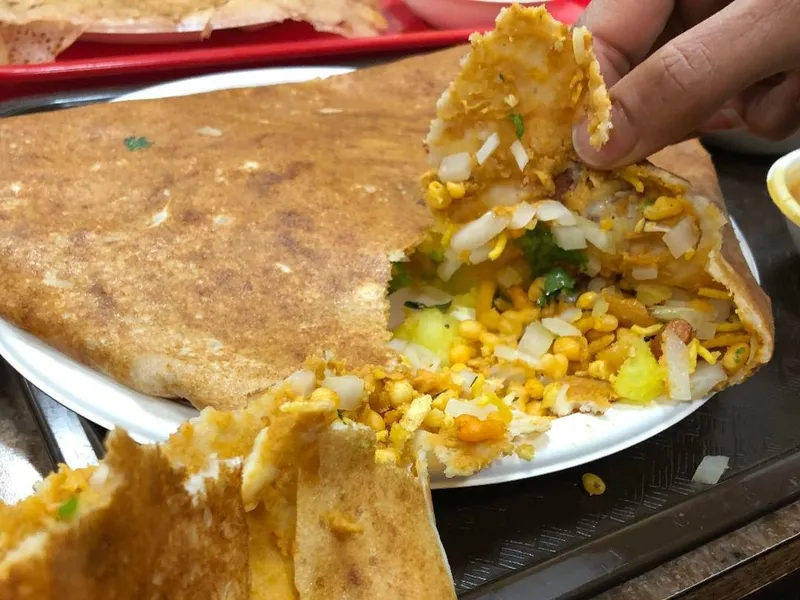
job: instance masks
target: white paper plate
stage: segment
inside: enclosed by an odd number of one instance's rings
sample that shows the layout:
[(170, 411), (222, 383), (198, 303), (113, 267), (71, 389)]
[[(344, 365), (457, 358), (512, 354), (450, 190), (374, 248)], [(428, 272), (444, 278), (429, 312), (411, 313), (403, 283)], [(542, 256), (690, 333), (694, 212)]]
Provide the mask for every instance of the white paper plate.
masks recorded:
[[(197, 410), (182, 404), (140, 394), (68, 358), (37, 339), (0, 319), (0, 354), (27, 379), (63, 405), (106, 428), (123, 427), (136, 439), (143, 442), (164, 440), (185, 420), (196, 415)], [(532, 477), (565, 469), (607, 456), (652, 437), (691, 414), (705, 403), (707, 399), (688, 403), (661, 404), (645, 408), (616, 404), (602, 416), (578, 414), (555, 420), (550, 431), (537, 440), (535, 460), (529, 462), (513, 457), (504, 458), (491, 467), (469, 478), (457, 479), (433, 478), (432, 488), (464, 487), (499, 483)], [(341, 67), (306, 67), (300, 68), (262, 69), (219, 74), (183, 80), (148, 88), (120, 98), (116, 101), (139, 100), (203, 93), (215, 90), (296, 82), (346, 73), (353, 69)], [(734, 228), (751, 271), (759, 279), (754, 259), (735, 222)]]

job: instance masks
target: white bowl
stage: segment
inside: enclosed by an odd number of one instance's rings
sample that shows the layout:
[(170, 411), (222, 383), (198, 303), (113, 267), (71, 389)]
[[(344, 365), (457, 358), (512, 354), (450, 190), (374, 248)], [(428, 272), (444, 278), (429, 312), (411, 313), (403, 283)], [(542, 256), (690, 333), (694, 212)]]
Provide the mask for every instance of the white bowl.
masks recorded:
[[(408, 7), (418, 16), (432, 26), (443, 29), (465, 29), (482, 30), (493, 27), (496, 18), (501, 9), (510, 6), (512, 2), (497, 0), (404, 0)], [(519, 1), (515, 3), (527, 6), (536, 6), (545, 4), (550, 0), (540, 0), (538, 1)]]
[(790, 190), (792, 186), (796, 193), (800, 194), (800, 148), (782, 157), (772, 165), (767, 176), (767, 185), (770, 196), (773, 202), (782, 212), (786, 221), (789, 232), (797, 249), (800, 250), (800, 199), (792, 195)]

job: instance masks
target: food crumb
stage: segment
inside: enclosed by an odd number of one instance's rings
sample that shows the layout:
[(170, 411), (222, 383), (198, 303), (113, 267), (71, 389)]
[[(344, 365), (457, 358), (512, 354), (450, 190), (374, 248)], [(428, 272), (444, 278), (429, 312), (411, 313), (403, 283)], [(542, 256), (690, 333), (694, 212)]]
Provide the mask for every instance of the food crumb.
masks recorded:
[(583, 488), (590, 496), (601, 495), (606, 491), (606, 485), (600, 477), (591, 473), (585, 473), (582, 477)]

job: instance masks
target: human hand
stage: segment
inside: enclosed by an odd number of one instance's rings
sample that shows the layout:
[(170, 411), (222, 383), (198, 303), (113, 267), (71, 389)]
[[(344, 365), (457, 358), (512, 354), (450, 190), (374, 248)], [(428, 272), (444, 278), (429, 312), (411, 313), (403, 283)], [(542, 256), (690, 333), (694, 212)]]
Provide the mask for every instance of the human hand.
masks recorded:
[(594, 49), (611, 96), (613, 128), (608, 143), (598, 152), (590, 147), (585, 127), (576, 127), (574, 137), (576, 150), (584, 161), (599, 168), (609, 168), (641, 160), (666, 146), (702, 132), (745, 127), (755, 134), (771, 139), (780, 139), (800, 128), (800, 44), (797, 37), (797, 28), (800, 21), (800, 0), (593, 0), (578, 21), (592, 32)]

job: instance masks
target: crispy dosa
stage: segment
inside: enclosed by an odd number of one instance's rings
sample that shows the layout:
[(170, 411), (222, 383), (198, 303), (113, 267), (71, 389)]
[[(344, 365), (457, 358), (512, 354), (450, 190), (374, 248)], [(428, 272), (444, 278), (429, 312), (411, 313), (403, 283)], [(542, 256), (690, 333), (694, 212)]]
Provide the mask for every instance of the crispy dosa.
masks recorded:
[(0, 267), (6, 278), (0, 293), (0, 314), (69, 355), (144, 393), (190, 400), (195, 406), (242, 407), (247, 397), (290, 374), (312, 353), (326, 349), (352, 364), (383, 363), (388, 359), (384, 291), (390, 276), (389, 257), (416, 243), (432, 222), (419, 197), (417, 178), (425, 165), (421, 144), (435, 100), (462, 52), (455, 50), (323, 81), (154, 101), (122, 103), (5, 120), (0, 123), (0, 163), (8, 166), (0, 175)]
[(246, 600), (250, 589), (245, 514), (240, 495), (241, 468), (224, 464), (213, 474), (189, 476), (185, 470), (173, 468), (157, 446), (139, 446), (121, 431), (114, 431), (107, 441), (107, 454), (101, 466), (81, 474), (63, 469), (42, 482), (37, 494), (14, 506), (0, 507), (2, 530), (0, 553), (0, 597), (9, 600), (28, 600), (109, 598), (137, 600), (158, 597), (175, 599)]
[(319, 31), (336, 33), (350, 37), (375, 36), (387, 26), (376, 0), (153, 0), (133, 3), (118, 1), (78, 0), (59, 1), (3, 0), (0, 4), (0, 64), (42, 63), (52, 61), (84, 33), (107, 34), (154, 34), (196, 32), (206, 38), (213, 30), (273, 24), (288, 20), (307, 21)]

